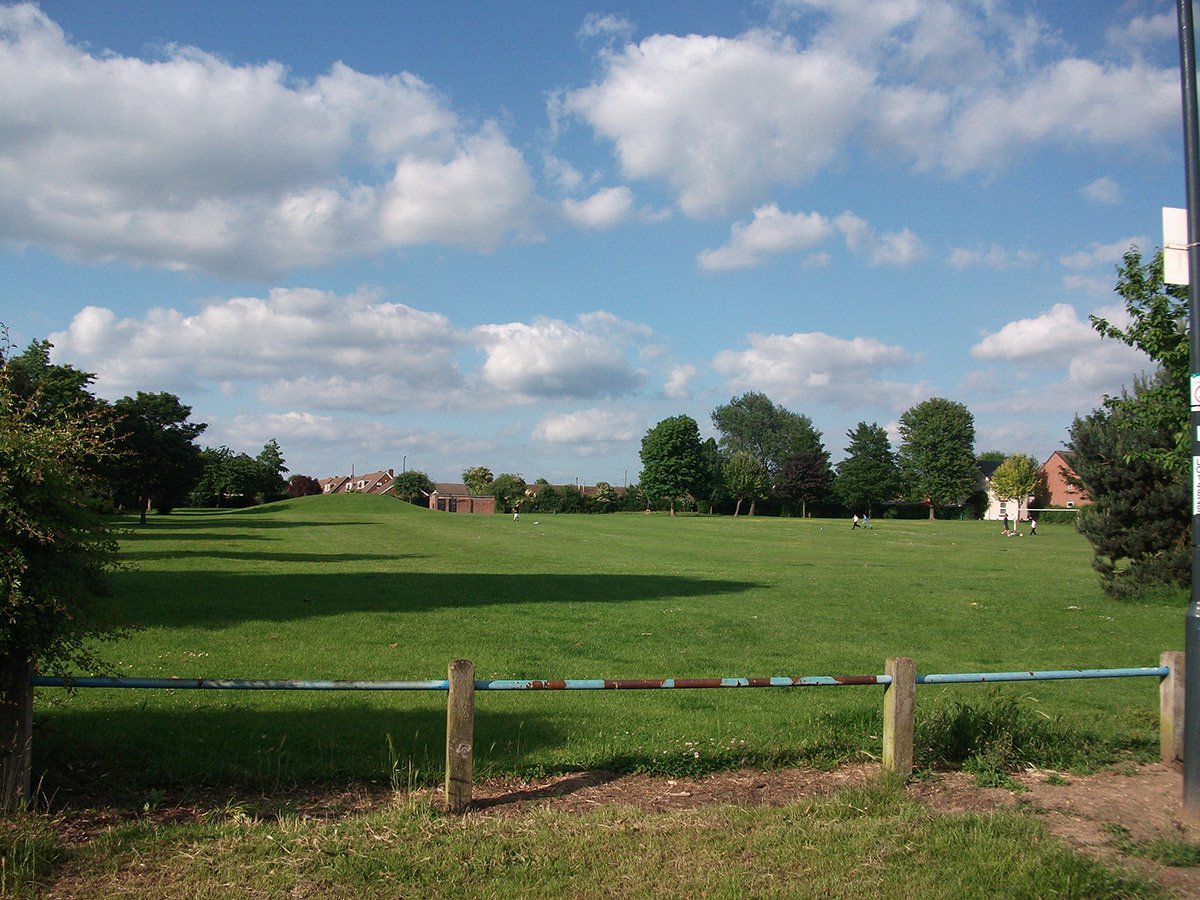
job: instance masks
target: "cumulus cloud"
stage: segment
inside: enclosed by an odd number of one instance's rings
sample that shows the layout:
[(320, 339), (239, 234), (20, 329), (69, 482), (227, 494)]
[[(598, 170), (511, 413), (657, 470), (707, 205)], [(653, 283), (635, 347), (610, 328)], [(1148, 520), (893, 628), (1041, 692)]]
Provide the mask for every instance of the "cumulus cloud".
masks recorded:
[(1092, 242), (1087, 249), (1064, 255), (1059, 260), (1066, 269), (1081, 271), (1101, 266), (1110, 267), (1120, 262), (1127, 251), (1132, 247), (1152, 246), (1147, 236), (1132, 236), (1106, 244)]
[(710, 271), (724, 270), (757, 266), (763, 263), (767, 255), (787, 252), (812, 246), (826, 238), (833, 230), (831, 223), (819, 213), (785, 213), (774, 202), (755, 209), (753, 221), (735, 223), (731, 228), (730, 241), (720, 248), (702, 251), (697, 257), (700, 268)]
[[(353, 381), (384, 375), (411, 392), (436, 392), (457, 388), (463, 378), (445, 350), (463, 345), (465, 337), (442, 315), (382, 301), (371, 292), (342, 296), (315, 289), (273, 289), (266, 298), (244, 297), (214, 302), (193, 314), (157, 307), (140, 318), (119, 318), (111, 309), (89, 306), (75, 315), (66, 331), (49, 336), (58, 355), (97, 375), (97, 389), (110, 396), (134, 389), (162, 389), (204, 383), (220, 384), (236, 380), (294, 382), (300, 372), (309, 387), (339, 377)], [(350, 409), (355, 402), (347, 396), (341, 404), (328, 404)]]
[(1081, 319), (1073, 306), (1064, 303), (1055, 305), (1047, 312), (1035, 317), (1010, 322), (998, 331), (985, 337), (970, 350), (975, 358), (989, 360), (1022, 360), (1049, 363), (1062, 363), (1065, 357), (1083, 350), (1097, 348), (1101, 339), (1088, 322)]
[(690, 383), (698, 373), (697, 367), (687, 364), (672, 367), (663, 388), (664, 395), (671, 399), (688, 399), (690, 395)]
[(741, 351), (725, 350), (717, 354), (713, 361), (714, 369), (725, 377), (732, 391), (759, 390), (784, 403), (828, 403), (847, 408), (883, 404), (905, 408), (920, 392), (921, 386), (884, 381), (878, 373), (890, 369), (904, 369), (916, 364), (920, 358), (897, 345), (888, 345), (871, 338), (844, 339), (818, 332), (784, 335), (748, 335), (749, 348)]
[(897, 232), (877, 233), (867, 221), (848, 211), (835, 218), (834, 223), (843, 234), (847, 245), (852, 251), (866, 254), (873, 266), (892, 265), (902, 267), (922, 259), (926, 254), (926, 249), (918, 237), (908, 227)]
[[(1155, 66), (1137, 57), (1123, 63), (1076, 56), (1056, 31), (1031, 14), (1012, 14), (1005, 4), (966, 4), (936, 0), (879, 2), (798, 0), (775, 3), (776, 13), (791, 11), (809, 17), (799, 39), (786, 35), (788, 15), (775, 15), (778, 30), (756, 30), (736, 37), (656, 35), (599, 54), (600, 74), (591, 85), (555, 96), (555, 113), (574, 114), (612, 144), (622, 173), (627, 178), (660, 180), (674, 190), (680, 210), (691, 216), (719, 215), (746, 203), (761, 203), (770, 189), (801, 184), (840, 160), (851, 143), (862, 138), (870, 151), (955, 175), (1002, 168), (1027, 149), (1044, 145), (1144, 147), (1170, 131), (1178, 117), (1178, 75), (1173, 66)], [(1147, 41), (1164, 25), (1158, 18), (1131, 21), (1129, 33)]]
[(596, 38), (619, 39), (625, 41), (630, 39), (635, 30), (634, 24), (624, 17), (614, 14), (607, 14), (589, 13), (585, 18), (577, 33), (577, 39), (592, 39)]
[(628, 442), (637, 439), (644, 428), (642, 417), (635, 411), (624, 409), (591, 408), (563, 414), (553, 414), (543, 417), (533, 431), (533, 437), (537, 440), (555, 444), (594, 445)]
[(278, 63), (236, 66), (194, 48), (169, 48), (161, 59), (149, 60), (89, 51), (68, 41), (60, 27), (34, 5), (0, 6), (0, 114), (12, 136), (0, 146), (0, 239), (48, 246), (68, 256), (89, 259), (119, 258), (177, 269), (203, 269), (216, 274), (259, 277), (299, 264), (325, 263), (346, 255), (433, 241), (486, 250), (522, 227), (532, 183), (522, 158), (492, 122), (474, 130), (461, 122), (432, 87), (413, 75), (368, 76), (339, 63), (314, 81), (295, 79)]
[(1111, 176), (1102, 176), (1085, 185), (1081, 189), (1082, 196), (1096, 202), (1109, 205), (1119, 203), (1122, 198), (1120, 186)]
[(773, 33), (755, 32), (736, 38), (658, 35), (601, 55), (603, 74), (595, 84), (565, 94), (561, 108), (582, 118), (612, 143), (625, 177), (665, 179), (676, 192), (680, 208), (689, 215), (714, 215), (776, 183), (792, 184), (812, 176), (833, 160), (855, 120), (854, 114), (873, 77), (852, 58), (829, 48), (798, 49), (789, 39)]
[(481, 372), (484, 381), (497, 391), (531, 398), (564, 397), (587, 398), (624, 395), (631, 392), (645, 382), (646, 373), (634, 367), (626, 354), (649, 334), (649, 328), (620, 320), (608, 313), (593, 313), (578, 317), (578, 325), (542, 316), (529, 323), (487, 324), (475, 329), (474, 338), (484, 349), (487, 357)]
[(608, 228), (628, 220), (633, 210), (633, 193), (628, 187), (619, 186), (600, 190), (584, 200), (563, 199), (562, 204), (563, 213), (567, 220), (580, 227), (596, 229)]
[(969, 248), (953, 248), (945, 263), (952, 268), (960, 270), (975, 267), (983, 267), (999, 270), (1005, 270), (1031, 264), (1039, 257), (1033, 251), (1019, 250), (1014, 253), (996, 244), (985, 247)]

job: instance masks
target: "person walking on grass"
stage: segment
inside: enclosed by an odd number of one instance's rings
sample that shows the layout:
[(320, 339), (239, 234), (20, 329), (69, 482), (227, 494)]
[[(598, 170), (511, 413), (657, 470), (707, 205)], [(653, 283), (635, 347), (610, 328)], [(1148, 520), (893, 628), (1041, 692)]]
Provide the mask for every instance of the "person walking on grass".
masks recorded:
[(1030, 517), (1029, 522), (1030, 528), (1029, 532), (1030, 536), (1036, 536), (1037, 523), (1036, 518)]

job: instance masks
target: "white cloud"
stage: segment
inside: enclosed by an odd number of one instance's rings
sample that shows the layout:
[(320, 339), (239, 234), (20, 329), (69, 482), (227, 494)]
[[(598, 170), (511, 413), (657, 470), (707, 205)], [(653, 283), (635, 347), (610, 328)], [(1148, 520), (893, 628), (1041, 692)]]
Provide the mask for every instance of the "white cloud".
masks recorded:
[(1102, 204), (1115, 204), (1121, 202), (1122, 194), (1119, 184), (1110, 176), (1102, 176), (1082, 187), (1080, 193), (1086, 198)]
[[(444, 316), (382, 301), (370, 292), (341, 296), (313, 289), (273, 289), (266, 298), (245, 297), (214, 302), (192, 315), (165, 308), (152, 309), (141, 318), (119, 319), (112, 310), (88, 306), (73, 318), (67, 330), (50, 336), (56, 355), (97, 374), (97, 389), (109, 397), (134, 389), (165, 389), (207, 381), (217, 385), (237, 380), (280, 380), (280, 392), (302, 372), (308, 386), (332, 377), (360, 380), (383, 375), (417, 395), (455, 389), (463, 378), (445, 351), (462, 346), (466, 338)], [(355, 407), (356, 401), (347, 395), (342, 407)]]
[(475, 339), (488, 355), (481, 372), (484, 382), (501, 392), (528, 397), (569, 397), (584, 398), (629, 394), (644, 382), (646, 373), (635, 368), (627, 359), (627, 351), (650, 332), (648, 328), (620, 320), (606, 313), (592, 313), (580, 317), (577, 326), (557, 319), (541, 317), (530, 324), (518, 322), (478, 326), (474, 333)]
[(1036, 317), (1010, 322), (998, 331), (987, 336), (970, 349), (976, 359), (1037, 361), (1044, 363), (1062, 363), (1066, 357), (1084, 350), (1093, 350), (1100, 344), (1100, 338), (1088, 322), (1080, 319), (1074, 307), (1066, 303), (1053, 306), (1051, 310)]
[(731, 235), (728, 243), (719, 248), (700, 252), (696, 258), (701, 268), (710, 271), (734, 269), (762, 265), (767, 255), (787, 252), (812, 246), (826, 238), (834, 230), (829, 220), (817, 213), (786, 213), (773, 203), (756, 208), (752, 222), (735, 222), (731, 227)]
[(761, 193), (773, 183), (794, 184), (814, 175), (836, 157), (871, 82), (871, 74), (849, 57), (829, 49), (798, 50), (790, 40), (775, 34), (757, 31), (737, 38), (655, 35), (620, 50), (602, 53), (603, 77), (589, 87), (569, 92), (563, 99), (563, 110), (581, 116), (599, 133), (612, 141), (625, 177), (665, 179), (675, 190), (680, 208), (689, 215), (711, 215)]
[(68, 42), (60, 27), (34, 6), (0, 7), (0, 114), (13, 135), (0, 146), (0, 239), (48, 246), (65, 255), (88, 259), (119, 258), (176, 269), (203, 269), (219, 275), (261, 276), (300, 264), (321, 264), (344, 256), (428, 241), (488, 249), (523, 227), (532, 187), (523, 159), (493, 123), (469, 130), (429, 85), (412, 75), (370, 76), (338, 64), (312, 82), (293, 78), (279, 63), (237, 66), (193, 48), (169, 48), (162, 59), (151, 61), (86, 50)]
[(640, 413), (626, 409), (592, 408), (564, 414), (553, 414), (543, 417), (533, 431), (533, 439), (556, 444), (608, 444), (632, 441), (639, 437), (645, 427)]
[(602, 38), (612, 38), (628, 41), (632, 36), (635, 30), (634, 24), (624, 17), (614, 14), (608, 14), (588, 13), (577, 33), (577, 38), (581, 39)]
[(871, 338), (843, 339), (819, 332), (785, 335), (748, 335), (749, 348), (742, 351), (723, 350), (714, 357), (714, 368), (724, 376), (732, 391), (761, 390), (779, 402), (829, 403), (848, 408), (883, 405), (903, 407), (913, 401), (921, 387), (884, 381), (877, 374), (883, 370), (911, 367), (919, 361), (919, 357), (896, 345), (888, 345)]
[(834, 223), (844, 236), (848, 247), (855, 252), (865, 253), (873, 266), (890, 265), (904, 267), (925, 257), (927, 251), (920, 239), (908, 228), (895, 232), (877, 233), (868, 222), (848, 210), (834, 219)]
[(967, 248), (953, 248), (946, 260), (946, 265), (959, 270), (972, 267), (984, 267), (999, 270), (1005, 270), (1030, 264), (1037, 260), (1037, 254), (1031, 251), (1021, 250), (1013, 253), (998, 245), (993, 244), (987, 247)]
[(1066, 268), (1076, 271), (1085, 270), (1101, 266), (1111, 267), (1121, 262), (1125, 253), (1132, 247), (1152, 246), (1147, 236), (1131, 236), (1106, 244), (1092, 242), (1087, 249), (1064, 255), (1060, 259), (1061, 264)]
[(664, 396), (673, 399), (690, 399), (690, 384), (699, 372), (695, 366), (685, 364), (672, 367), (669, 373), (663, 389)]
[(602, 229), (612, 227), (629, 219), (633, 209), (633, 193), (628, 187), (619, 186), (600, 190), (584, 200), (563, 199), (562, 204), (563, 213), (569, 222), (584, 228)]

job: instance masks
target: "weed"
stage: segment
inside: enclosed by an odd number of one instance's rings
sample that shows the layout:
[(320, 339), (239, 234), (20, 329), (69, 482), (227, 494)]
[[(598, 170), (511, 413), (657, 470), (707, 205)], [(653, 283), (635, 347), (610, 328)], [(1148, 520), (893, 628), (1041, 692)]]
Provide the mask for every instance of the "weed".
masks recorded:
[(1143, 840), (1134, 839), (1129, 829), (1114, 823), (1107, 823), (1102, 827), (1113, 838), (1108, 842), (1125, 855), (1150, 859), (1163, 865), (1173, 867), (1193, 867), (1200, 866), (1200, 844), (1189, 842), (1176, 838), (1164, 838), (1160, 837)]

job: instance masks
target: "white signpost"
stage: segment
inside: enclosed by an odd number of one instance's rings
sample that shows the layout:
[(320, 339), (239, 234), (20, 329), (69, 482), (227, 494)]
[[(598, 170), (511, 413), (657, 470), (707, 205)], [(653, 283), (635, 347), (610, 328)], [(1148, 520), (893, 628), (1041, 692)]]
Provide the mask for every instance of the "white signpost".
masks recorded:
[(1162, 210), (1163, 230), (1164, 280), (1167, 284), (1187, 285), (1189, 281), (1188, 252), (1187, 209), (1164, 207)]

